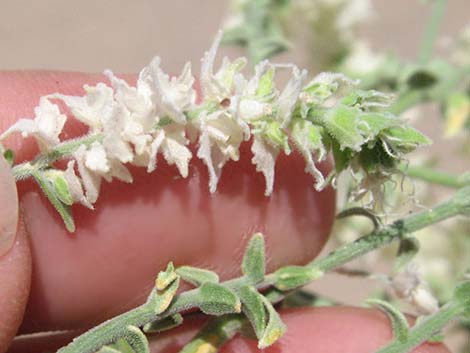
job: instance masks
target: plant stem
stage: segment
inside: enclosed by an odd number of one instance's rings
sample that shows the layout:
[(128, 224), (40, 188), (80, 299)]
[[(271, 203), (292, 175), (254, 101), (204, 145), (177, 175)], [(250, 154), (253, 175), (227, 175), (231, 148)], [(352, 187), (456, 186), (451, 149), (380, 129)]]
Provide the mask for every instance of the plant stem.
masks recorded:
[(447, 1), (445, 0), (434, 0), (432, 7), (432, 12), (428, 23), (426, 27), (422, 44), (419, 54), (419, 64), (426, 64), (430, 60), (435, 41), (446, 9)]
[(462, 307), (453, 302), (450, 302), (434, 314), (429, 316), (422, 320), (410, 330), (409, 335), (406, 341), (402, 342), (397, 339), (393, 340), (390, 344), (376, 352), (378, 353), (404, 353), (409, 352), (413, 349), (426, 341), (435, 334), (439, 332), (444, 327), (462, 313)]
[(448, 173), (439, 171), (423, 166), (418, 166), (402, 165), (398, 168), (408, 176), (417, 179), (425, 181), (431, 183), (445, 186), (458, 189), (467, 185), (470, 185), (470, 174), (469, 172), (459, 175), (455, 175)]
[[(332, 252), (324, 258), (310, 262), (307, 266), (326, 272), (391, 242), (400, 239), (406, 234), (420, 229), (457, 215), (470, 214), (470, 186), (458, 190), (449, 201), (445, 202), (433, 209), (420, 212), (409, 216), (359, 239)], [(198, 288), (180, 294), (175, 297), (170, 307), (164, 313), (159, 316), (155, 314), (152, 299), (141, 306), (107, 321), (78, 337), (71, 343), (57, 352), (59, 353), (93, 353), (103, 346), (112, 342), (125, 333), (126, 327), (130, 325), (140, 327), (147, 323), (167, 317), (197, 307), (200, 303), (200, 293)], [(250, 283), (245, 276), (222, 283), (236, 292), (243, 286)], [(274, 283), (275, 279), (274, 274), (266, 275), (263, 282), (256, 287), (259, 289), (266, 288)], [(280, 296), (274, 296), (272, 301), (278, 300)]]
[(25, 162), (17, 165), (12, 168), (12, 173), (16, 180), (23, 180), (31, 176), (36, 171), (48, 167), (57, 160), (70, 156), (74, 152), (82, 145), (88, 147), (95, 142), (100, 142), (104, 138), (102, 133), (96, 134), (86, 135), (80, 138), (67, 140), (59, 144), (45, 154), (41, 154), (31, 162)]

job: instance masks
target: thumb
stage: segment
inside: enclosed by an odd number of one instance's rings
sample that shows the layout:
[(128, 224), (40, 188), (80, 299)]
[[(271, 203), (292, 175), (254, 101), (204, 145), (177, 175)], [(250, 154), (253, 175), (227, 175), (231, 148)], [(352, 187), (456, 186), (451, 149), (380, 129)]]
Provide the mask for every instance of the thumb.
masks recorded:
[(22, 320), (29, 293), (31, 274), (31, 257), (29, 249), (29, 245), (26, 236), (26, 231), (22, 220), (19, 221), (19, 212), (17, 192), (15, 182), (9, 166), (5, 159), (0, 154), (0, 319), (0, 353), (6, 352), (10, 343), (17, 331)]

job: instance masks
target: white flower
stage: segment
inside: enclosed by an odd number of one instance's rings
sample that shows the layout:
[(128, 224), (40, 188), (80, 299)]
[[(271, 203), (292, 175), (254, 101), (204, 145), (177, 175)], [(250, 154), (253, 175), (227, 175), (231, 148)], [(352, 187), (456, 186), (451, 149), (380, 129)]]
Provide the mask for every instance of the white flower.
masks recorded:
[[(92, 204), (96, 202), (99, 194), (101, 182), (101, 176), (98, 174), (88, 169), (85, 164), (86, 164), (87, 152), (86, 146), (82, 145), (74, 152), (73, 157), (76, 159), (77, 163), (78, 170), (83, 181), (83, 185), (85, 189), (85, 193), (87, 201)], [(98, 157), (94, 159), (100, 159)], [(109, 166), (106, 167), (109, 168)]]
[(113, 114), (115, 102), (113, 95), (113, 89), (103, 83), (99, 83), (95, 86), (84, 85), (86, 96), (69, 96), (57, 93), (49, 95), (48, 97), (62, 100), (68, 107), (77, 119), (90, 127), (93, 132), (101, 130), (103, 126), (102, 122), (108, 119)]
[(182, 124), (186, 123), (186, 118), (184, 111), (189, 110), (194, 105), (196, 98), (196, 93), (193, 86), (195, 80), (191, 73), (191, 66), (188, 62), (184, 67), (180, 76), (171, 78), (160, 69), (160, 58), (156, 57), (152, 61), (148, 67), (151, 76), (155, 91), (155, 99), (157, 108), (157, 112), (159, 116), (163, 117), (167, 116), (175, 122)]
[(279, 148), (272, 145), (268, 143), (259, 135), (255, 135), (253, 141), (251, 148), (253, 155), (252, 161), (256, 166), (256, 170), (263, 173), (266, 183), (265, 195), (268, 196), (272, 194), (274, 182), (275, 166), (275, 162), (277, 157), (279, 153)]
[(294, 110), (299, 99), (299, 96), (303, 86), (303, 83), (308, 73), (307, 70), (300, 70), (295, 66), (292, 65), (292, 73), (293, 75), (282, 92), (277, 100), (277, 119), (284, 128), (288, 126), (291, 120), (292, 114)]
[(412, 263), (407, 266), (407, 268), (395, 276), (392, 281), (392, 286), (397, 296), (409, 302), (416, 308), (419, 313), (426, 315), (436, 312), (439, 308), (438, 301), (432, 294), (429, 289), (428, 285), (419, 272), (416, 264)]
[(200, 129), (199, 148), (196, 156), (202, 159), (207, 166), (209, 171), (209, 189), (211, 193), (215, 192), (222, 169), (226, 162), (230, 159), (236, 161), (239, 159), (239, 147), (243, 140), (249, 138), (245, 134), (243, 125), (228, 112), (219, 110), (208, 115), (203, 115), (200, 119)]
[(209, 51), (206, 52), (202, 60), (200, 76), (201, 89), (205, 100), (213, 100), (220, 101), (231, 96), (236, 75), (246, 64), (246, 58), (238, 58), (232, 64), (226, 56), (223, 60), (221, 68), (214, 74), (213, 69), (217, 51), (223, 36), (223, 32), (219, 31)]
[(75, 160), (70, 160), (67, 165), (67, 168), (64, 173), (64, 177), (68, 185), (70, 194), (74, 202), (78, 202), (90, 209), (94, 209), (93, 205), (91, 204), (85, 196), (80, 178), (75, 174), (74, 168), (75, 164)]
[(24, 138), (31, 134), (35, 137), (41, 150), (47, 150), (56, 145), (60, 142), (59, 137), (66, 120), (66, 116), (60, 113), (58, 106), (52, 103), (45, 97), (41, 97), (39, 104), (34, 110), (35, 112), (35, 116), (34, 120), (30, 119), (20, 119), (15, 123), (0, 136), (0, 140), (2, 140), (14, 132), (20, 132)]

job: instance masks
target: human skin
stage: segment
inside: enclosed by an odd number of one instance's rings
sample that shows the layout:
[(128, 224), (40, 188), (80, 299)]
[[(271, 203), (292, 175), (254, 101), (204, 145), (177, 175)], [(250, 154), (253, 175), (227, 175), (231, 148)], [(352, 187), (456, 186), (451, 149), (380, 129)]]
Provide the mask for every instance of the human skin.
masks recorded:
[[(148, 294), (157, 272), (165, 267), (168, 261), (213, 269), (226, 279), (237, 276), (244, 248), (251, 234), (260, 230), (266, 237), (269, 272), (286, 264), (305, 264), (317, 255), (327, 240), (334, 216), (334, 191), (328, 189), (320, 193), (313, 191), (313, 179), (304, 172), (304, 161), (296, 154), (280, 157), (276, 166), (276, 177), (273, 196), (264, 197), (264, 177), (254, 169), (248, 145), (243, 145), (239, 162), (226, 164), (216, 194), (208, 192), (206, 167), (196, 157), (190, 162), (190, 176), (186, 179), (178, 178), (177, 170), (160, 159), (155, 173), (147, 174), (143, 168), (131, 168), (135, 183), (131, 185), (119, 182), (104, 183), (94, 212), (77, 205), (73, 207), (77, 228), (74, 234), (67, 233), (59, 217), (32, 182), (25, 181), (18, 184), (18, 192), (22, 215), (14, 247), (0, 259), (0, 290), (1, 298), (17, 298), (13, 309), (7, 301), (0, 301), (0, 317), (8, 317), (0, 327), (0, 352), (6, 346), (20, 323), (19, 332), (23, 333), (61, 329), (79, 329), (91, 326), (142, 303)], [(284, 314), (289, 333), (268, 352), (311, 352), (317, 344), (320, 351), (371, 352), (391, 338), (386, 317), (377, 312), (347, 308), (291, 310)], [(55, 92), (83, 96), (82, 85), (104, 81), (104, 76), (76, 73), (46, 72), (0, 72), (0, 132), (21, 117), (32, 117), (40, 96)], [(17, 136), (8, 139), (4, 144), (15, 151), (16, 163), (32, 157), (38, 152), (32, 138), (24, 139)], [(63, 135), (64, 139), (84, 133), (85, 128), (72, 119), (68, 119)], [(226, 347), (226, 352), (252, 352), (254, 348), (238, 339)], [(40, 351), (40, 342), (18, 343), (13, 352), (27, 351), (32, 347)], [(428, 346), (418, 352), (446, 352), (441, 345)], [(178, 329), (169, 339), (178, 340), (191, 325)], [(9, 192), (1, 195), (8, 207), (15, 207)], [(135, 79), (131, 76), (125, 76), (130, 82)], [(163, 348), (164, 353), (171, 353), (170, 349)], [(358, 333), (346, 335), (341, 331)], [(2, 263), (10, 266), (2, 270)]]

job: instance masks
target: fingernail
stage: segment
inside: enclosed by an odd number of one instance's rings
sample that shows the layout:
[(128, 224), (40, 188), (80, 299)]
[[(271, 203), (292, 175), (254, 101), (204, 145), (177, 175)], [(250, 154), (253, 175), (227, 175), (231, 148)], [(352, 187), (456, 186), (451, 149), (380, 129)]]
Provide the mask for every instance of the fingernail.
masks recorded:
[(18, 198), (16, 186), (14, 178), (11, 172), (11, 168), (5, 159), (0, 154), (0, 257), (6, 254), (12, 247), (16, 237), (18, 218)]

